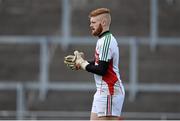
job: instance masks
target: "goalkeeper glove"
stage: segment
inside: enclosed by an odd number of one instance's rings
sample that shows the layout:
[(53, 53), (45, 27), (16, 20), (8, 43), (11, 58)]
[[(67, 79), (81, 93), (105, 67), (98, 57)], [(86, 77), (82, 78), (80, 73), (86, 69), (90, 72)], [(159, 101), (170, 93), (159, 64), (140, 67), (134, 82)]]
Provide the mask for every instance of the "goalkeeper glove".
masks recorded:
[(80, 67), (84, 70), (86, 70), (86, 67), (89, 63), (85, 60), (83, 58), (81, 53), (77, 51), (74, 51), (75, 59), (75, 63), (77, 67)]
[[(73, 70), (79, 70), (80, 68), (80, 66), (77, 66), (75, 62), (77, 58), (77, 56), (73, 55), (69, 55), (64, 58), (64, 62), (67, 66), (68, 67)], [(79, 52), (79, 54), (82, 56), (80, 57), (84, 57), (84, 53), (83, 52)]]
[(78, 67), (77, 69), (75, 63), (76, 57), (73, 55), (69, 55), (64, 58), (64, 62), (67, 66), (68, 67), (72, 69), (72, 70), (76, 70), (74, 69), (78, 70)]

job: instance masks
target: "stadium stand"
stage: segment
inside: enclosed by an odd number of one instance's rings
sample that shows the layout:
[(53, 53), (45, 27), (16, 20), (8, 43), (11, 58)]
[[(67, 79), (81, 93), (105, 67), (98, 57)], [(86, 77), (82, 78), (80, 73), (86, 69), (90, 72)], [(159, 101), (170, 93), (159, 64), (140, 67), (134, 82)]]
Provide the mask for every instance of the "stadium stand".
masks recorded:
[[(61, 7), (61, 0), (54, 0), (50, 2), (47, 0), (13, 0), (0, 0), (0, 35), (3, 36), (21, 35), (26, 36), (45, 36), (62, 35), (61, 24), (62, 14)], [(81, 4), (76, 4), (82, 1), (80, 0), (71, 0), (72, 9), (71, 25), (72, 27), (71, 32), (72, 36), (89, 36), (89, 29), (88, 14), (91, 9), (99, 7), (109, 7), (112, 11), (112, 31), (117, 37), (124, 36), (149, 37), (150, 2), (147, 0), (132, 1), (128, 0), (115, 0), (111, 2), (104, 0), (103, 4), (99, 1), (91, 0), (87, 0)], [(180, 46), (163, 45), (158, 45), (155, 52), (150, 51), (149, 46), (143, 45), (139, 45), (139, 67), (138, 65), (139, 72), (138, 74), (139, 82), (146, 83), (150, 83), (154, 82), (159, 83), (171, 83), (175, 84), (179, 82), (180, 76), (179, 77), (180, 69), (180, 56), (177, 55), (180, 50)], [(0, 80), (4, 80), (14, 82), (20, 82), (24, 83), (30, 81), (36, 82), (39, 78), (39, 45), (34, 44), (30, 45), (24, 44), (0, 44)], [(46, 100), (42, 101), (38, 100), (38, 91), (30, 91), (26, 93), (27, 99), (27, 109), (30, 111), (90, 111), (93, 94), (94, 92), (83, 92), (75, 91), (77, 92), (65, 91), (49, 91)], [(144, 92), (140, 92), (134, 102), (130, 102), (126, 98), (123, 112), (180, 112), (180, 93)], [(94, 82), (93, 75), (83, 71), (77, 72), (68, 70), (63, 63), (64, 56), (71, 53), (76, 49), (83, 50), (86, 54), (87, 59), (93, 59), (94, 45), (71, 45), (71, 43), (66, 51), (58, 45), (51, 60), (49, 73), (50, 73), (50, 82)], [(159, 36), (172, 37), (179, 37), (180, 25), (179, 18), (180, 20), (180, 0), (174, 0), (173, 4), (169, 4), (163, 0), (159, 0)], [(1, 111), (16, 111), (16, 93), (13, 91), (0, 91), (0, 107)], [(120, 67), (122, 79), (127, 84), (129, 80), (129, 46), (124, 45), (120, 45)], [(4, 117), (0, 116), (0, 120)]]

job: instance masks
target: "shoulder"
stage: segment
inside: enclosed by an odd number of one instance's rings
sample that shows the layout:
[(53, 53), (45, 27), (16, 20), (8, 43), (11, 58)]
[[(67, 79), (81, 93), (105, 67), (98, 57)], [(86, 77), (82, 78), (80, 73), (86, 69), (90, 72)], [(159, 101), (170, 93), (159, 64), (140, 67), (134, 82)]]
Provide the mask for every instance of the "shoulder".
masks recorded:
[(103, 46), (104, 45), (110, 45), (117, 44), (116, 38), (114, 37), (112, 33), (108, 32), (106, 33), (105, 33), (103, 37), (99, 38), (97, 42), (97, 45)]
[(98, 41), (100, 42), (98, 43), (108, 43), (106, 42), (111, 41), (112, 37), (112, 34), (108, 34), (106, 35), (101, 38), (100, 37)]
[(99, 41), (103, 44), (105, 44), (109, 43), (111, 45), (117, 44), (117, 40), (116, 39), (113, 35), (114, 34), (109, 34), (107, 35), (100, 39), (103, 39)]

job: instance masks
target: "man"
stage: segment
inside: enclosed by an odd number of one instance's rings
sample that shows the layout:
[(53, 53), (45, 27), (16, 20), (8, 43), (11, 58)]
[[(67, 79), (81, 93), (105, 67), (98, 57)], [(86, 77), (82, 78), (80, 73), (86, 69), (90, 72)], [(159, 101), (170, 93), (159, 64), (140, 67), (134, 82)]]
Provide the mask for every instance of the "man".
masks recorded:
[(111, 23), (111, 19), (110, 10), (106, 8), (100, 8), (95, 10), (94, 10), (89, 14), (90, 22), (90, 26), (92, 35), (98, 37), (98, 39), (95, 50), (95, 60), (90, 62), (86, 61), (83, 57), (83, 53), (76, 51), (75, 50), (74, 55), (70, 55), (65, 57), (65, 64), (66, 64), (72, 69), (82, 69), (89, 72), (94, 73), (94, 77), (96, 84), (97, 90), (94, 96), (92, 107), (90, 120), (118, 120), (121, 114), (121, 112), (124, 100), (125, 92), (120, 77), (118, 65), (119, 65), (119, 50), (117, 42), (113, 35), (110, 33), (109, 28)]

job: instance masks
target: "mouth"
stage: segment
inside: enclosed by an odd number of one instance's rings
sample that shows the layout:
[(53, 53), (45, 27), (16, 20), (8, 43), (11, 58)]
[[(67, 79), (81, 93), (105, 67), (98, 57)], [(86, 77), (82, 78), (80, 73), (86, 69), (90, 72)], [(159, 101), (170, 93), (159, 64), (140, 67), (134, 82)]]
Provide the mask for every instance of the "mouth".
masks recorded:
[(92, 31), (96, 29), (92, 28), (91, 28)]

